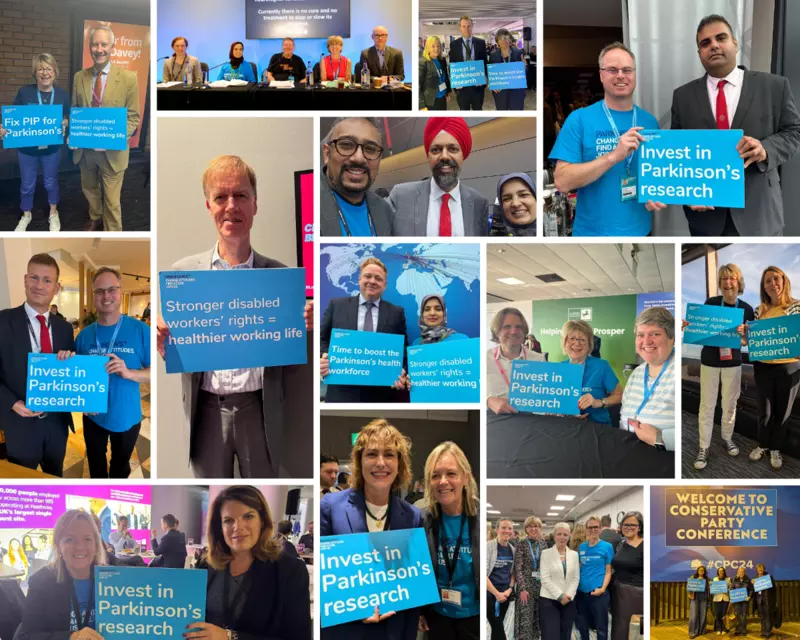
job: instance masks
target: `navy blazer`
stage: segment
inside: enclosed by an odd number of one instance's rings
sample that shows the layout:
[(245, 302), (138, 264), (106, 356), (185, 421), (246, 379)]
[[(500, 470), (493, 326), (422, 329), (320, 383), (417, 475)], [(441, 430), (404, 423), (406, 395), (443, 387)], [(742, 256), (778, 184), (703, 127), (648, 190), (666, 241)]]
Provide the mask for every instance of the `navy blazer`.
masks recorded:
[[(320, 503), (320, 536), (341, 535), (367, 532), (365, 496), (361, 490), (348, 489), (343, 491), (327, 494)], [(415, 640), (420, 612), (419, 607), (398, 612), (393, 616), (379, 624), (365, 624), (359, 621), (321, 629), (321, 639), (329, 640)], [(423, 527), (422, 515), (418, 509), (393, 494), (391, 498), (390, 530), (397, 530)]]
[(161, 560), (155, 559), (150, 566), (170, 568), (184, 568), (187, 555), (186, 542), (186, 537), (184, 533), (173, 528), (163, 535), (160, 542), (154, 537), (152, 540), (152, 549), (154, 554), (161, 557)]

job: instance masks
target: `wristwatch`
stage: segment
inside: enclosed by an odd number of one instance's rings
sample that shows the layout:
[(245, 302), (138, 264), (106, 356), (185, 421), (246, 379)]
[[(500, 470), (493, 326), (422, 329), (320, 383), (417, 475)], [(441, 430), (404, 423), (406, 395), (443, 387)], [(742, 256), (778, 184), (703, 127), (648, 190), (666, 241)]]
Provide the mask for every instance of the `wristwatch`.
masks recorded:
[(227, 629), (227, 636), (228, 640), (238, 640), (238, 634), (237, 632), (233, 630)]
[(659, 450), (666, 451), (666, 447), (664, 443), (662, 431), (657, 429), (657, 432), (654, 447)]
[(607, 400), (606, 398), (602, 398), (601, 400), (602, 406), (603, 408), (607, 408)]

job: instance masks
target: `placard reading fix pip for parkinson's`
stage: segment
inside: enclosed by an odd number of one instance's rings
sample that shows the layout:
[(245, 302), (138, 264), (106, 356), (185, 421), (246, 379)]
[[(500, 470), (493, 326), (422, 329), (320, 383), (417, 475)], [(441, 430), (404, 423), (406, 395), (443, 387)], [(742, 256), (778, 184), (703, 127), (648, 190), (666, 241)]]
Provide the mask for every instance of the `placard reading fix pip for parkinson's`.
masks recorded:
[(329, 385), (351, 385), (391, 387), (403, 371), (403, 351), (405, 339), (403, 335), (340, 329), (333, 329), (331, 335), (328, 355), (329, 363), (329, 373), (323, 381)]
[(62, 124), (63, 118), (63, 108), (59, 105), (27, 105), (23, 106), (2, 106), (2, 126), (7, 132), (3, 140), (3, 147), (7, 149), (59, 144), (63, 143), (64, 133)]
[(246, 39), (288, 38), (326, 38), (333, 34), (346, 38), (350, 38), (350, 0), (246, 0)]
[(487, 84), (485, 65), (484, 61), (480, 60), (478, 61), (470, 61), (451, 63), (449, 67), (451, 86), (455, 89), (472, 86), (481, 86)]
[(95, 603), (97, 632), (104, 638), (133, 638), (150, 640), (179, 639), (187, 632), (187, 626), (194, 622), (205, 622), (207, 575), (206, 569), (176, 569), (158, 568), (154, 570), (146, 567), (98, 566), (95, 570)]
[(753, 587), (755, 592), (760, 592), (773, 587), (771, 575), (765, 575), (763, 576), (753, 578)]
[(480, 338), (463, 340), (451, 340), (433, 344), (408, 347), (408, 374), (411, 381), (410, 399), (412, 403), (457, 403), (480, 402)]
[(72, 108), (70, 112), (69, 139), (69, 147), (110, 150), (124, 150), (128, 148), (127, 133), (127, 108), (121, 107), (102, 107), (98, 108)]
[(750, 361), (758, 361), (800, 357), (800, 314), (756, 321), (747, 324), (747, 342)]
[(378, 606), (381, 614), (423, 606), (440, 601), (434, 570), (424, 530), (419, 528), (334, 536), (323, 536), (320, 540), (320, 564), (322, 628), (371, 617)]
[(102, 356), (84, 356), (76, 355), (64, 361), (57, 360), (56, 354), (39, 354), (29, 353), (28, 360), (26, 391), (26, 408), (36, 412), (65, 412), (106, 413), (108, 409), (109, 374), (104, 370), (109, 358)]
[(527, 89), (527, 83), (526, 71), (524, 62), (520, 61), (518, 62), (490, 64), (487, 66), (488, 72), (489, 88), (492, 90), (517, 89)]
[(578, 400), (581, 396), (583, 365), (566, 363), (553, 363), (534, 361), (514, 360), (512, 364), (508, 398), (508, 404), (519, 412), (564, 414), (569, 415), (579, 415)]
[(683, 335), (684, 343), (735, 349), (741, 349), (741, 337), (735, 329), (743, 323), (744, 315), (744, 308), (734, 308), (711, 305), (689, 304), (687, 306), (686, 319), (689, 324), (685, 327)]
[(166, 370), (170, 373), (306, 364), (307, 358), (304, 314), (305, 298), (305, 270), (298, 268), (275, 269), (263, 269), (171, 272), (160, 272), (160, 290), (163, 318), (170, 332), (165, 344)]
[(639, 148), (638, 201), (642, 203), (652, 200), (667, 204), (743, 208), (745, 203), (744, 162), (735, 148), (743, 136), (743, 130), (644, 130), (640, 132), (645, 139)]
[(689, 578), (687, 581), (687, 592), (705, 592), (707, 585), (706, 580), (702, 578)]

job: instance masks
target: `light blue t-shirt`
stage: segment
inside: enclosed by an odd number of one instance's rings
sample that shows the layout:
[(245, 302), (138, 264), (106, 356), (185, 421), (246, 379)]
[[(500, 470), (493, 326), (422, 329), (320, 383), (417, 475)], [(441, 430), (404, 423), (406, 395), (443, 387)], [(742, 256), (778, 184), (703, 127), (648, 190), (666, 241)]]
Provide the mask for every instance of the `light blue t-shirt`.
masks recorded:
[[(582, 385), (582, 394), (591, 393), (594, 398), (599, 399), (605, 398), (615, 389), (619, 382), (618, 378), (607, 361), (603, 359), (588, 356), (585, 362)], [(610, 416), (607, 408), (590, 408), (580, 412), (588, 414), (590, 420), (597, 423), (610, 424)]]
[[(577, 190), (577, 207), (572, 236), (646, 236), (652, 230), (652, 214), (634, 198), (625, 202), (621, 201), (621, 180), (626, 176), (626, 164), (625, 160), (615, 165), (596, 181)], [(568, 116), (549, 157), (554, 160), (561, 160), (572, 164), (589, 162), (614, 150), (618, 141), (603, 109), (604, 102), (600, 101), (587, 107), (576, 110)], [(633, 126), (633, 111), (617, 111), (608, 109), (621, 136)], [(649, 113), (638, 107), (634, 107), (636, 114), (636, 125), (649, 129), (660, 129), (657, 120)], [(634, 177), (638, 175), (639, 152), (637, 150), (630, 165), (630, 175)]]
[[(124, 379), (113, 373), (109, 378), (109, 387), (108, 412), (90, 417), (92, 421), (112, 432), (124, 432), (142, 420), (140, 392), (140, 384), (134, 381)], [(150, 367), (150, 326), (128, 316), (122, 315), (120, 328), (111, 352), (124, 361), (128, 369), (137, 370)], [(83, 355), (102, 355), (109, 347), (116, 325), (103, 326), (95, 322), (82, 330), (76, 340), (76, 353)], [(100, 352), (97, 348), (97, 341), (100, 345)]]
[[(452, 589), (457, 590), (461, 593), (461, 606), (441, 602), (434, 604), (434, 609), (441, 615), (452, 618), (462, 618), (476, 616), (480, 611), (479, 597), (475, 584), (468, 518), (464, 520), (461, 535), (462, 541), (457, 562), (453, 576)], [(455, 546), (458, 540), (458, 529), (463, 517), (442, 514), (442, 526), (439, 533), (440, 537), (439, 546), (437, 552), (437, 565), (436, 576), (439, 589), (451, 588), (449, 575), (441, 548), (443, 541), (446, 546), (451, 563), (454, 554)]]
[(590, 546), (588, 540), (579, 546), (580, 574), (579, 591), (588, 593), (598, 588), (602, 587), (605, 577), (606, 565), (611, 565), (614, 554), (614, 550), (611, 544), (600, 539), (596, 545)]
[[(356, 237), (366, 237), (373, 236), (369, 223), (367, 202), (365, 197), (359, 205), (354, 205), (341, 197), (334, 190), (332, 192), (335, 198), (350, 231), (350, 235)], [(339, 218), (339, 223), (342, 235), (347, 237), (347, 232), (345, 226)]]
[[(444, 78), (440, 61), (434, 57), (433, 62), (437, 70), (439, 79), (439, 83), (440, 85), (444, 83)], [(437, 91), (436, 98), (442, 98), (447, 94), (446, 89), (441, 89)]]
[(254, 75), (253, 68), (250, 62), (245, 60), (238, 68), (233, 69), (230, 63), (227, 63), (221, 68), (217, 79), (220, 80), (224, 79), (225, 74), (235, 75), (239, 79), (254, 83), (258, 81)]
[[(90, 601), (92, 582), (90, 579), (73, 579), (73, 583), (75, 588), (75, 593), (78, 599), (81, 618), (85, 616)], [(70, 631), (72, 632), (81, 630), (83, 628), (75, 617), (74, 607), (70, 606)], [(93, 607), (90, 613), (87, 626), (93, 629), (95, 628), (95, 613)]]

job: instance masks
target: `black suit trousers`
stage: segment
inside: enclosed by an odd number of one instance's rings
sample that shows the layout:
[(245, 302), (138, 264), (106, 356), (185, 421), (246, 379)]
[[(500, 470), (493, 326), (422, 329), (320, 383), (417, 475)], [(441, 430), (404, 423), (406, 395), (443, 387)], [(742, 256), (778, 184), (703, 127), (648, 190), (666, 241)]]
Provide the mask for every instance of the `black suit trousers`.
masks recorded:
[(48, 413), (42, 418), (25, 418), (25, 437), (7, 437), (7, 445), (9, 461), (15, 464), (34, 470), (41, 465), (42, 472), (62, 478), (68, 431), (59, 414)]
[(467, 111), (472, 110), (479, 111), (483, 110), (484, 97), (486, 86), (480, 86), (478, 87), (466, 87), (456, 90), (459, 109), (463, 111)]

